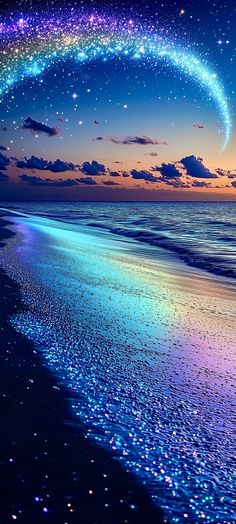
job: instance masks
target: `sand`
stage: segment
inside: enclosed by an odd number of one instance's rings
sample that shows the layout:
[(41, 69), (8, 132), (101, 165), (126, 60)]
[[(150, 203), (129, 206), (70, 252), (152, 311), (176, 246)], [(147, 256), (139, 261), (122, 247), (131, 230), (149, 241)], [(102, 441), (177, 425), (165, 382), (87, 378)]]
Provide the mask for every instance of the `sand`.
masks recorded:
[[(43, 363), (40, 353), (36, 351), (33, 344), (13, 329), (8, 320), (13, 313), (27, 311), (21, 300), (19, 286), (1, 270), (0, 303), (1, 332), (0, 343), (0, 407), (1, 421), (0, 444), (0, 520), (2, 524), (15, 521), (23, 524), (42, 523), (68, 524), (143, 523), (157, 524), (162, 522), (161, 513), (134, 476), (125, 472), (118, 462), (113, 459), (111, 455), (87, 439), (82, 430), (75, 426), (69, 408), (69, 393), (63, 389)], [(2, 218), (0, 224), (1, 245), (11, 234), (5, 227), (6, 223)]]

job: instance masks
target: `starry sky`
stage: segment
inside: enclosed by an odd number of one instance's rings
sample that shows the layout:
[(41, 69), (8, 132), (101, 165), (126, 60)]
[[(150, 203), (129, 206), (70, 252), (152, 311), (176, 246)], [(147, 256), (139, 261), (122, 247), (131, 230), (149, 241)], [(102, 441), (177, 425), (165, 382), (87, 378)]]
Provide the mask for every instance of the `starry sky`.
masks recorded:
[(236, 44), (236, 3), (231, 0), (216, 2), (211, 0), (147, 1), (140, 4), (131, 0), (120, 2), (93, 1), (86, 0), (79, 2), (20, 2), (17, 7), (8, 3), (7, 9), (1, 11), (0, 126), (0, 182), (1, 198), (5, 200), (26, 199), (127, 200), (236, 200), (235, 116)]

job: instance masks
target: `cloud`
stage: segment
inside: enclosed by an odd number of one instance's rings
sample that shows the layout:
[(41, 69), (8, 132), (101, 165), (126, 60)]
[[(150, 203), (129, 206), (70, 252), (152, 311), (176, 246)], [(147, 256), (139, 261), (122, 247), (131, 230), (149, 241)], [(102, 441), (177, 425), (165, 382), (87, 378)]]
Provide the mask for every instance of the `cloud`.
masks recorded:
[(100, 136), (95, 139), (98, 141), (109, 141), (115, 144), (129, 145), (133, 144), (144, 145), (167, 145), (167, 142), (160, 139), (152, 138), (145, 135), (141, 136), (137, 136), (129, 135), (127, 137), (121, 138), (110, 136), (112, 137), (104, 137)]
[(32, 186), (36, 186), (59, 187), (69, 187), (76, 186), (80, 184), (91, 185), (97, 185), (96, 181), (94, 180), (90, 177), (83, 177), (72, 179), (58, 179), (54, 180), (47, 178), (45, 179), (32, 175), (23, 174), (18, 177), (23, 181), (27, 183)]
[(158, 180), (161, 182), (165, 183), (167, 185), (175, 188), (176, 189), (183, 188), (187, 188), (191, 186), (179, 178), (178, 177), (174, 178), (161, 176)]
[(28, 117), (24, 122), (22, 129), (31, 130), (31, 132), (44, 133), (51, 137), (57, 135), (59, 131), (58, 128), (54, 127), (50, 127), (47, 125), (32, 119), (31, 117)]
[(4, 155), (1, 153), (0, 154), (0, 169), (2, 170), (6, 170), (6, 165), (7, 167), (10, 163), (10, 160)]
[(122, 172), (122, 177), (127, 178), (130, 176), (129, 173), (125, 172), (123, 174)]
[(133, 179), (139, 180), (143, 180), (142, 179), (149, 182), (158, 182), (158, 178), (151, 174), (150, 172), (142, 170), (139, 171), (135, 169), (132, 169), (130, 172)]
[(33, 155), (28, 160), (26, 156), (24, 160), (19, 160), (15, 163), (18, 168), (29, 169), (46, 170), (47, 168), (48, 161), (43, 159), (44, 158), (39, 158)]
[(9, 180), (9, 176), (4, 173), (0, 171), (0, 182), (5, 182)]
[(118, 172), (116, 171), (110, 171), (109, 173), (111, 177), (119, 177), (122, 175)]
[(231, 183), (231, 187), (232, 186), (236, 188), (236, 181), (234, 181)]
[(199, 129), (203, 129), (204, 127), (204, 125), (200, 124), (196, 123), (198, 124), (193, 124), (193, 127)]
[(16, 166), (23, 169), (28, 169), (47, 170), (56, 173), (69, 171), (73, 171), (75, 170), (75, 166), (73, 163), (69, 162), (65, 162), (59, 159), (53, 162), (45, 160), (32, 155), (30, 159), (25, 158), (23, 161), (19, 160), (16, 162)]
[(145, 156), (157, 157), (158, 155), (158, 153), (154, 152), (148, 152), (150, 153), (145, 153)]
[(117, 186), (120, 184), (116, 182), (111, 180), (107, 180), (102, 182), (104, 184), (102, 185), (111, 186)]
[(83, 163), (80, 169), (82, 172), (88, 175), (95, 176), (100, 176), (105, 174), (106, 173), (106, 169), (105, 165), (101, 164), (94, 160), (91, 163), (87, 161)]
[(31, 176), (26, 174), (23, 174), (18, 177), (23, 181), (27, 183), (32, 186), (36, 186), (61, 187), (69, 187), (73, 186), (78, 185), (78, 181), (75, 179), (63, 179), (53, 180), (46, 178), (48, 179), (43, 179), (39, 177), (35, 176)]
[(176, 178), (181, 177), (181, 172), (177, 169), (175, 165), (171, 163), (161, 163), (163, 164), (159, 167), (157, 166), (152, 169), (161, 173), (162, 177), (167, 178)]
[(0, 151), (7, 151), (7, 147), (3, 146), (5, 145), (0, 145)]
[(97, 183), (93, 178), (89, 177), (82, 177), (75, 179), (80, 183), (87, 185), (97, 185)]
[(204, 165), (202, 161), (203, 160), (202, 158), (192, 155), (182, 158), (180, 161), (184, 166), (189, 176), (197, 178), (218, 178), (218, 175), (215, 174), (210, 172)]
[(53, 172), (57, 172), (74, 171), (75, 169), (75, 168), (74, 164), (70, 162), (66, 162), (59, 159), (55, 160), (57, 161), (52, 162), (48, 162), (47, 167), (48, 170)]
[(210, 187), (210, 184), (203, 181), (196, 181), (196, 180), (192, 182), (191, 187)]
[(221, 168), (217, 168), (216, 171), (216, 173), (220, 175), (221, 176), (228, 176), (232, 175), (232, 174), (230, 170), (226, 170)]

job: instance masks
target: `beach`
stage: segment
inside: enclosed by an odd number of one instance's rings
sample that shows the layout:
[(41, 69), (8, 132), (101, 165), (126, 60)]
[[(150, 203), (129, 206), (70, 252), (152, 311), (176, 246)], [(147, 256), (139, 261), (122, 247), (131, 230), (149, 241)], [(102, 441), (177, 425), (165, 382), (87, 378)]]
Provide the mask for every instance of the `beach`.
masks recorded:
[[(102, 524), (107, 522), (128, 523), (144, 522), (152, 523), (163, 522), (160, 510), (155, 506), (144, 489), (131, 474), (127, 474), (111, 456), (93, 443), (89, 442), (83, 432), (74, 425), (68, 406), (68, 393), (57, 382), (55, 378), (47, 369), (39, 353), (31, 342), (15, 331), (9, 322), (9, 317), (17, 312), (26, 311), (26, 307), (22, 304), (19, 286), (1, 270), (1, 346), (0, 387), (1, 435), (0, 439), (1, 467), (1, 494), (0, 519), (3, 524), (14, 521), (25, 524), (32, 523), (94, 523)], [(1, 218), (0, 229), (1, 246), (12, 234), (4, 228), (9, 223)]]
[[(27, 451), (32, 450), (32, 457), (24, 471), (33, 471), (34, 486), (29, 507), (26, 473), (22, 473), (25, 489), (23, 496), (25, 511), (32, 512), (40, 519), (61, 517), (62, 505), (65, 511), (62, 522), (78, 522), (79, 514), (82, 522), (135, 522), (199, 522), (204, 521), (215, 524), (230, 524), (234, 522), (233, 477), (234, 431), (233, 427), (235, 322), (235, 289), (233, 279), (214, 275), (187, 264), (167, 250), (94, 226), (80, 225), (20, 211), (20, 215), (9, 215), (10, 227), (15, 233), (2, 252), (2, 266), (17, 283), (11, 285), (18, 298), (20, 288), (23, 303), (7, 312), (11, 319), (6, 329), (19, 345), (19, 361), (10, 366), (19, 377), (23, 393), (16, 392), (16, 404), (22, 398), (22, 409), (32, 412), (32, 417), (22, 417), (17, 406), (19, 422)], [(19, 467), (19, 457), (7, 467)], [(19, 432), (19, 428), (9, 429), (6, 434)], [(27, 408), (26, 401), (29, 396), (31, 405)], [(20, 369), (25, 360), (27, 369)], [(10, 379), (9, 386), (17, 381)]]
[(236, 168), (235, 164), (236, 50), (236, 1), (196, 0), (146, 0), (138, 3), (133, 0), (9, 0), (0, 4), (0, 109), (0, 411), (0, 524), (236, 524)]

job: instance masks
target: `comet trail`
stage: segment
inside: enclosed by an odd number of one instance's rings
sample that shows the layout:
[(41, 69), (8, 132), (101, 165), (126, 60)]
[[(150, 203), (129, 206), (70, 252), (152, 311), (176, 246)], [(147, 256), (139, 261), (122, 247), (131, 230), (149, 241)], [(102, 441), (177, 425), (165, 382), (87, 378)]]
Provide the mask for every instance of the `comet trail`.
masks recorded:
[(160, 61), (165, 67), (172, 66), (181, 75), (194, 79), (199, 89), (203, 90), (208, 103), (214, 101), (222, 121), (222, 132), (224, 136), (223, 150), (228, 145), (231, 132), (231, 122), (229, 106), (224, 87), (218, 77), (217, 73), (212, 71), (201, 58), (179, 44), (176, 37), (170, 38), (165, 36), (163, 30), (159, 30), (152, 25), (145, 26), (132, 20), (95, 14), (86, 15), (72, 8), (68, 10), (62, 9), (56, 13), (46, 17), (42, 14), (35, 17), (22, 16), (21, 18), (5, 20), (0, 24), (1, 45), (0, 68), (0, 92), (2, 96), (14, 86), (28, 77), (38, 76), (55, 63), (59, 61), (73, 60), (82, 63), (94, 60), (106, 61), (116, 59), (124, 61), (124, 68), (129, 60), (141, 60), (143, 66), (153, 67), (154, 74)]

